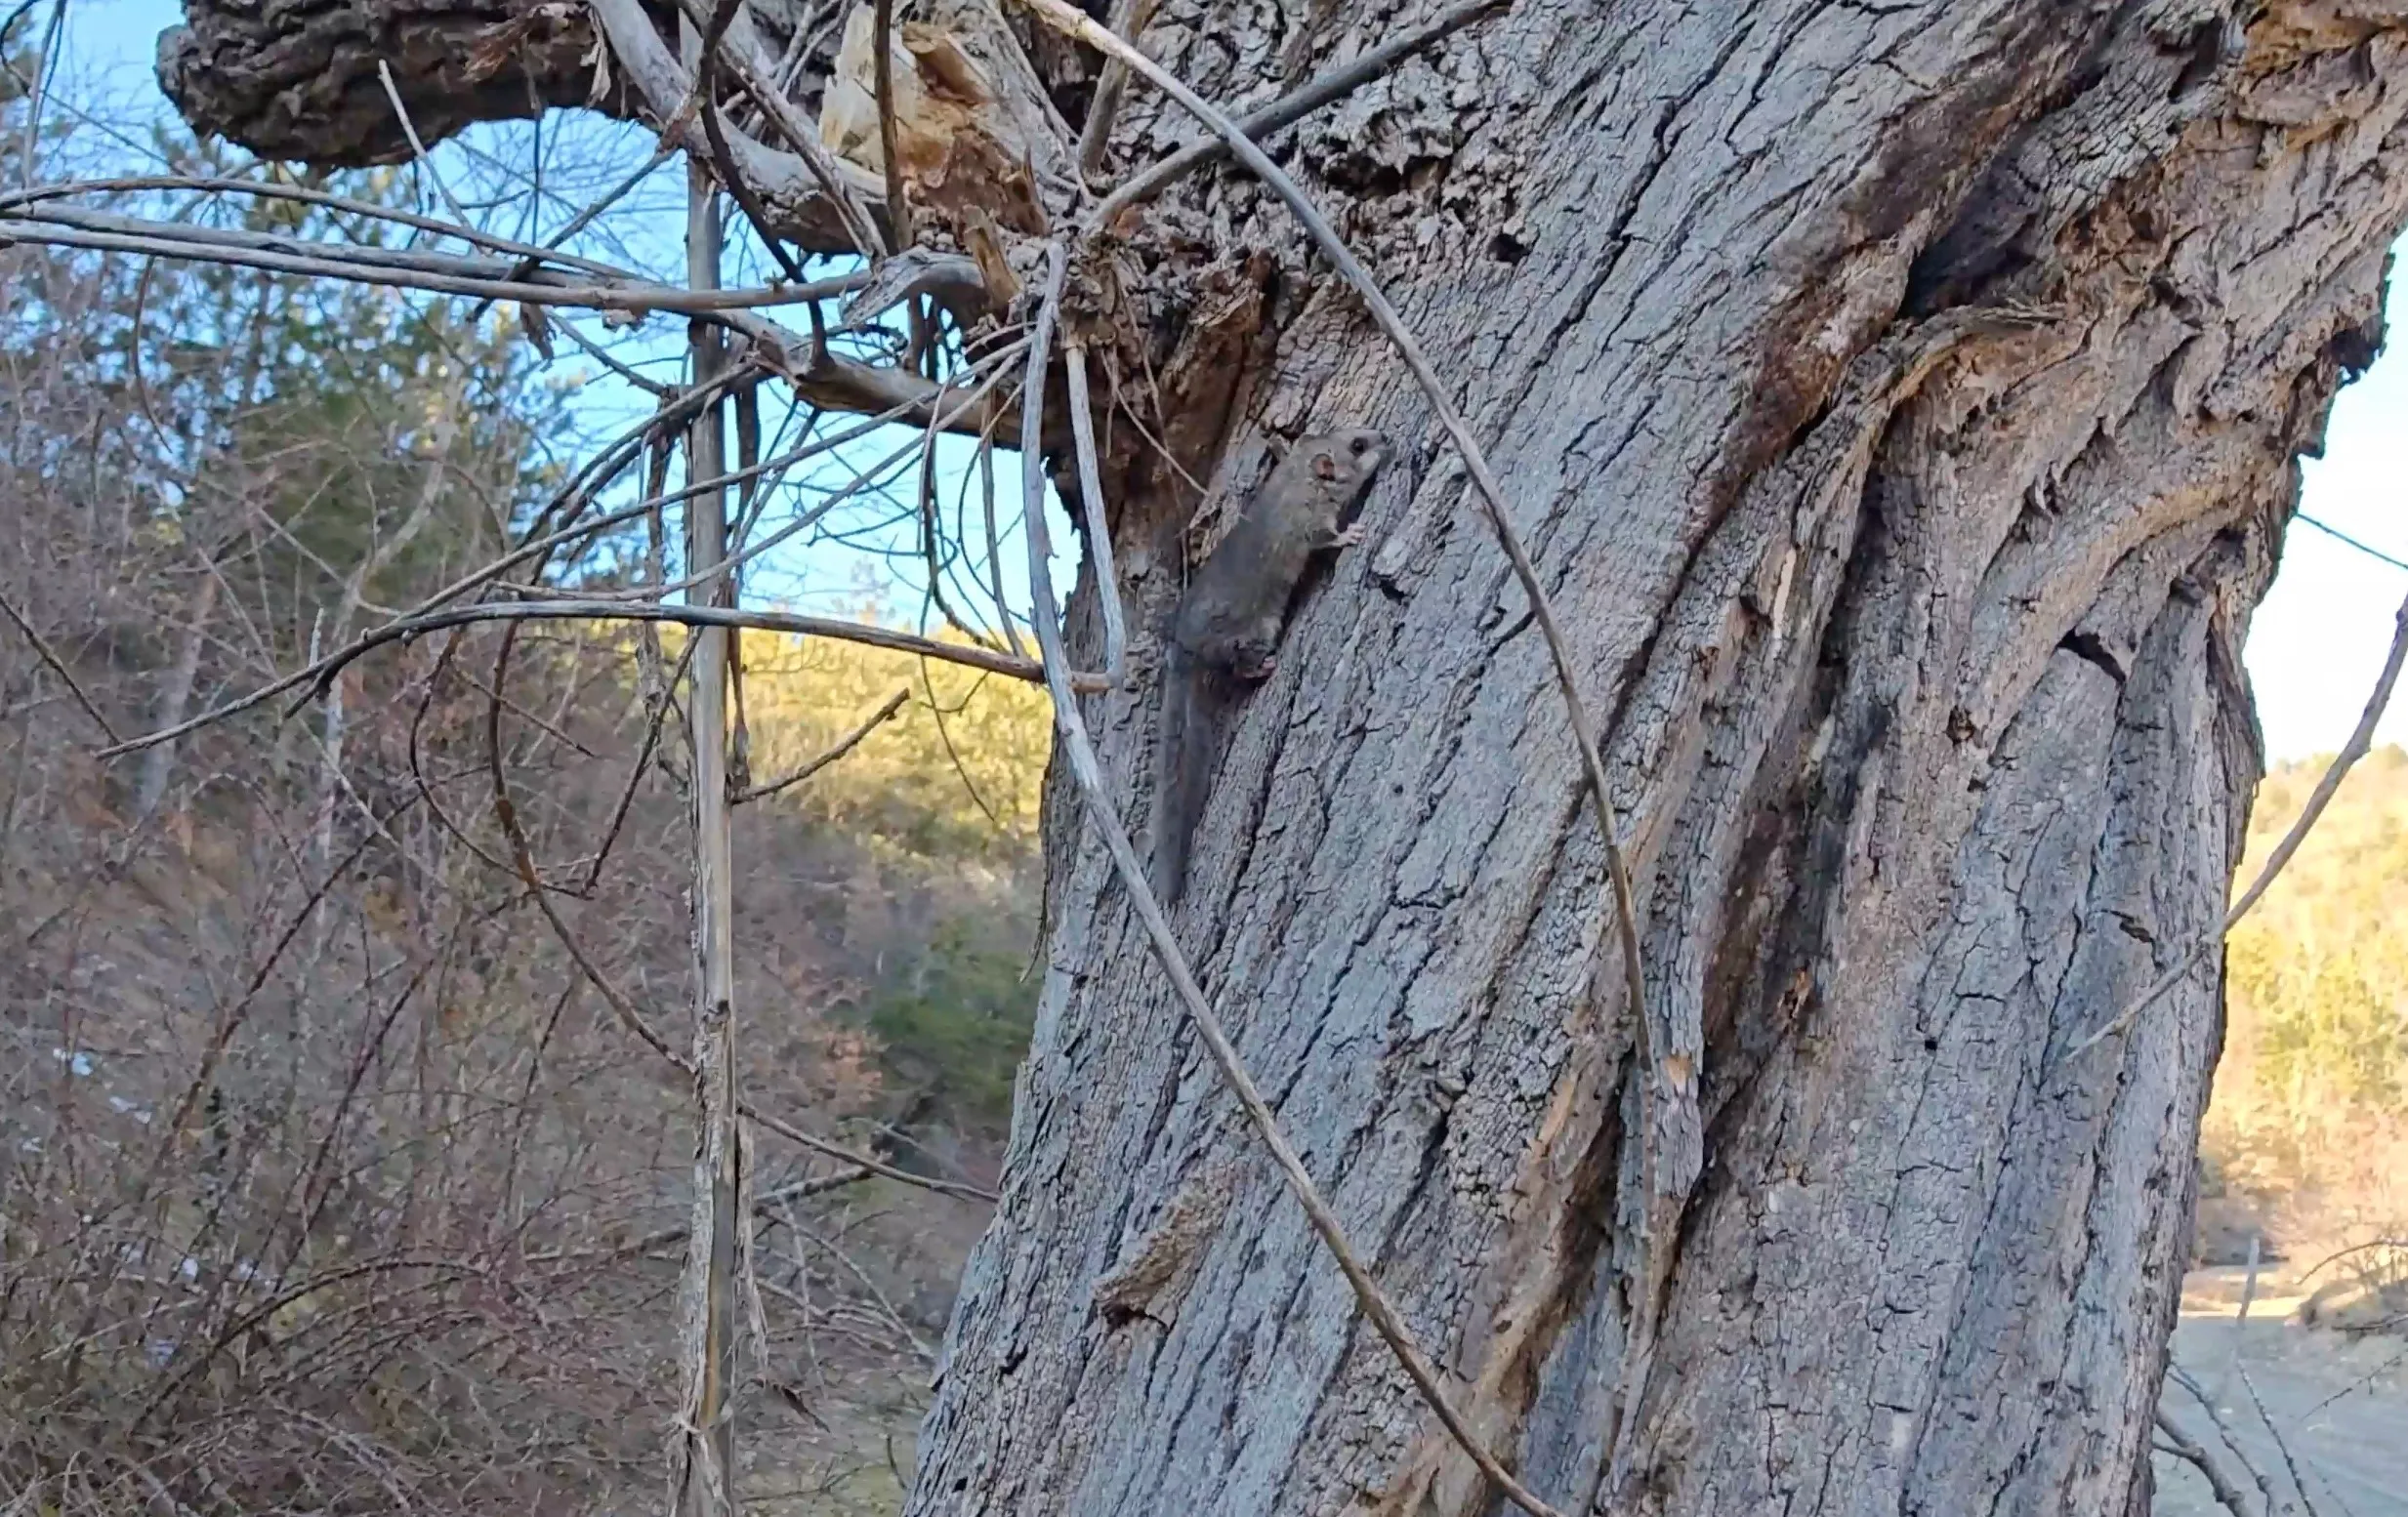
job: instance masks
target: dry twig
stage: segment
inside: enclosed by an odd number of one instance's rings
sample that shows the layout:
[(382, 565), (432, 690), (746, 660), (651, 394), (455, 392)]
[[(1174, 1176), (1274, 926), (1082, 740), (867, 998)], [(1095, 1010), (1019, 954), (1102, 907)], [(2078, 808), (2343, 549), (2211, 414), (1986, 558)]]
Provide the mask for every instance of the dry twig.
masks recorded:
[(2275, 1510), (2275, 1498), (2271, 1479), (2252, 1461), (2240, 1446), (2230, 1426), (2226, 1423), (2214, 1400), (2191, 1374), (2181, 1365), (2169, 1361), (2167, 1374), (2185, 1390), (2201, 1408), (2226, 1449), (2241, 1465), (2260, 1491), (2263, 1512), (2271, 1515)]
[(0, 609), (17, 628), (44, 664), (58, 676), (77, 704), (114, 744), (119, 741), (117, 733), (50, 644), (14, 604), (0, 595)]
[(1114, 561), (1109, 526), (1101, 494), (1098, 452), (1095, 441), (1085, 351), (1082, 343), (1072, 339), (1065, 344), (1066, 379), (1087, 548), (1103, 622), (1105, 658), (1104, 680), (1117, 685), (1125, 676), (1126, 624)]
[(384, 221), (499, 252), (519, 255), (523, 261), (510, 277), (522, 280), (547, 264), (582, 270), (606, 280), (637, 278), (631, 271), (609, 264), (560, 251), (556, 244), (573, 234), (627, 192), (670, 154), (664, 150), (640, 174), (610, 190), (556, 235), (554, 244), (538, 245), (502, 237), (471, 225), (446, 221), (406, 209), (362, 201), (318, 188), (273, 181), (255, 181), (213, 176), (145, 175), (56, 182), (0, 194), (0, 214), (59, 199), (87, 195), (164, 191), (201, 195), (235, 194), (314, 206), (376, 221)]
[[(1097, 80), (1077, 148), (1077, 165), (1082, 175), (1093, 177), (1101, 172), (1105, 150), (1126, 90), (1128, 68), (1118, 58), (1107, 58)], [(1108, 21), (1111, 32), (1134, 43), (1150, 21), (1158, 0), (1116, 0)]]
[[(516, 269), (496, 260), (477, 260), (401, 250), (312, 245), (313, 252), (295, 252), (291, 240), (230, 230), (145, 223), (93, 212), (22, 212), (0, 218), (0, 247), (21, 244), (59, 246), (189, 262), (211, 263), (358, 283), (541, 306), (641, 312), (717, 313), (813, 303), (851, 292), (860, 283), (853, 275), (797, 286), (695, 292), (636, 280), (573, 283), (505, 277)], [(94, 229), (89, 224), (106, 221), (139, 229)]]
[(2155, 1428), (2166, 1441), (2161, 1447), (2163, 1451), (2191, 1464), (2207, 1481), (2216, 1499), (2234, 1517), (2251, 1517), (2242, 1495), (2221, 1463), (2206, 1449), (2183, 1433), (2168, 1413), (2161, 1408), (2155, 1414)]
[[(831, 638), (936, 658), (1037, 684), (1045, 677), (1036, 661), (968, 645), (947, 643), (870, 624), (773, 611), (565, 598), (555, 600), (478, 603), (434, 611), (373, 629), (344, 648), (241, 698), (175, 726), (117, 743), (96, 757), (112, 758), (170, 740), (303, 685), (330, 680), (341, 669), (381, 645), (413, 639), (430, 632), (483, 622), (546, 620), (630, 621), (745, 629)], [(1091, 692), (1107, 687), (1102, 675), (1083, 672), (1073, 676), (1075, 688)]]
[(732, 798), (733, 803), (743, 803), (768, 798), (807, 780), (846, 756), (879, 726), (893, 718), (909, 698), (910, 688), (905, 686), (898, 689), (871, 716), (825, 751), (806, 762), (793, 772), (775, 781), (742, 790)]

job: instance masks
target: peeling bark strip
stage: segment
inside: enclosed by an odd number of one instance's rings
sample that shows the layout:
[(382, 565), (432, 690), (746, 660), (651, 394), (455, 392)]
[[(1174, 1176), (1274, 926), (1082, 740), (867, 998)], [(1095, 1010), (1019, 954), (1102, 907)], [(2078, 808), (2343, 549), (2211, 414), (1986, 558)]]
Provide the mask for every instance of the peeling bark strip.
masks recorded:
[[(1122, 429), (1101, 464), (1135, 677), (1083, 703), (1106, 777), (1142, 806), (1160, 618), (1182, 587), (1189, 527), (1248, 482), (1266, 433), (1370, 425), (1407, 445), (1365, 510), (1376, 547), (1310, 589), (1212, 788), (1178, 925), (1188, 958), (1315, 1183), (1440, 1370), (1476, 1439), (1560, 1509), (1642, 1513), (2145, 1512), (2151, 1414), (2188, 1231), (2196, 1128), (2221, 1029), (2213, 989), (2187, 981), (2123, 1038), (2073, 1063), (2060, 1056), (2157, 979), (2221, 914), (2260, 760), (2238, 649), (2335, 386), (2374, 351), (2385, 248), (2407, 215), (2408, 0), (1979, 0), (1840, 10), (1803, 0), (1520, 0), (1270, 143), (1390, 291), (1496, 467), (1597, 713), (1640, 895), (1646, 1015), (1666, 1083), (1640, 1106), (1625, 964), (1600, 915), (1605, 856), (1523, 594), (1473, 524), (1430, 409), (1274, 198), (1234, 168), (1191, 176), (1127, 217), (1090, 354), (1163, 399), (1159, 453)], [(1486, 1514), (1495, 1497), (1405, 1381), (1220, 1086), (1059, 775), (1049, 815), (1049, 968), (998, 1214), (965, 1277), (909, 1512)], [(337, 0), (278, 15), (194, 0), (193, 39), (165, 49), (188, 113), (325, 157), (377, 151), (339, 110), (365, 40), (317, 63), (268, 45), (298, 25), (387, 44), (421, 127), (513, 104), (436, 109), (420, 38), (544, 10)], [(1244, 113), (1440, 14), (1430, 0), (1309, 7), (1165, 0), (1135, 41), (1222, 108)], [(1190, 119), (1137, 83), (1090, 153), (1049, 126), (1046, 141), (1120, 180), (1197, 142)], [(1083, 112), (1098, 61), (1027, 36), (1054, 104)], [(541, 46), (509, 65), (548, 101), (596, 83)], [(1070, 655), (1096, 668), (1101, 602), (1090, 578), (1071, 604)], [(748, 6), (774, 54), (792, 8)], [(1654, 1312), (1653, 1351), (1626, 1356), (1633, 1322)]]

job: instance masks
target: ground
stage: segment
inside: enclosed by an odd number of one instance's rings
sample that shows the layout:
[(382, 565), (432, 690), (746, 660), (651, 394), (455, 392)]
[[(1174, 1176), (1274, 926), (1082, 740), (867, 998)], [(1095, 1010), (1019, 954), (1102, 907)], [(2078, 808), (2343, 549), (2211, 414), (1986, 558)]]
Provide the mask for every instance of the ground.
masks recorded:
[[(2389, 1334), (2349, 1334), (2303, 1326), (2296, 1312), (2302, 1298), (2278, 1269), (2263, 1276), (2246, 1319), (2237, 1314), (2247, 1268), (2230, 1266), (2197, 1270), (2189, 1278), (2172, 1354), (2216, 1403), (2218, 1414), (2256, 1469), (2272, 1483), (2279, 1510), (2321, 1514), (2325, 1517), (2408, 1517), (2408, 1339)], [(2160, 1454), (2155, 1517), (2225, 1517), (2203, 1479), (2181, 1460)], [(2163, 1404), (2186, 1435), (2222, 1458), (2256, 1510), (2259, 1491), (2220, 1440), (2196, 1399), (2170, 1378)], [(2253, 1388), (2298, 1466), (2306, 1500), (2299, 1500), (2280, 1449), (2251, 1402)]]

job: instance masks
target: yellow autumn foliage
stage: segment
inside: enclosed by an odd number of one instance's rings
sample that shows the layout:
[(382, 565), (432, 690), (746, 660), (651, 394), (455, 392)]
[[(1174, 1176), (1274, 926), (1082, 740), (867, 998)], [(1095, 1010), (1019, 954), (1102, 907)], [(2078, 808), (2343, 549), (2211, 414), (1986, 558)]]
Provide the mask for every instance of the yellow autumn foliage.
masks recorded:
[(752, 632), (744, 636), (744, 697), (753, 783), (771, 784), (828, 751), (903, 688), (911, 692), (904, 706), (841, 760), (763, 804), (789, 806), (887, 847), (934, 862), (974, 860), (1007, 868), (1033, 855), (1042, 783), (1053, 730), (1050, 704), (1041, 687), (946, 662), (827, 638), (783, 637)]
[[(2263, 1193), (2311, 1191), (2381, 1207), (2387, 1170), (2408, 1141), (2408, 937), (2397, 925), (2408, 919), (2408, 752), (2386, 746), (2355, 766), (2314, 831), (2252, 915), (2235, 927), (2227, 941), (2227, 1037), (2204, 1136), (2204, 1148), (2229, 1182)], [(2253, 811), (2248, 850), (2234, 886), (2244, 888), (2299, 814), (2329, 759), (2279, 766), (2266, 776)]]

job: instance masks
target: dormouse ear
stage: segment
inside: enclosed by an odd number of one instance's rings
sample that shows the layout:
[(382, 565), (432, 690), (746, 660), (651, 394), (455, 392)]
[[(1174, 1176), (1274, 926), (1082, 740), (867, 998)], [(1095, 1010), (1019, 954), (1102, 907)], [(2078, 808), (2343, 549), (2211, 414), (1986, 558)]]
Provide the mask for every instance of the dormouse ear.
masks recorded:
[(1312, 461), (1312, 471), (1316, 477), (1325, 481), (1337, 479), (1340, 472), (1337, 462), (1327, 451), (1317, 452)]

